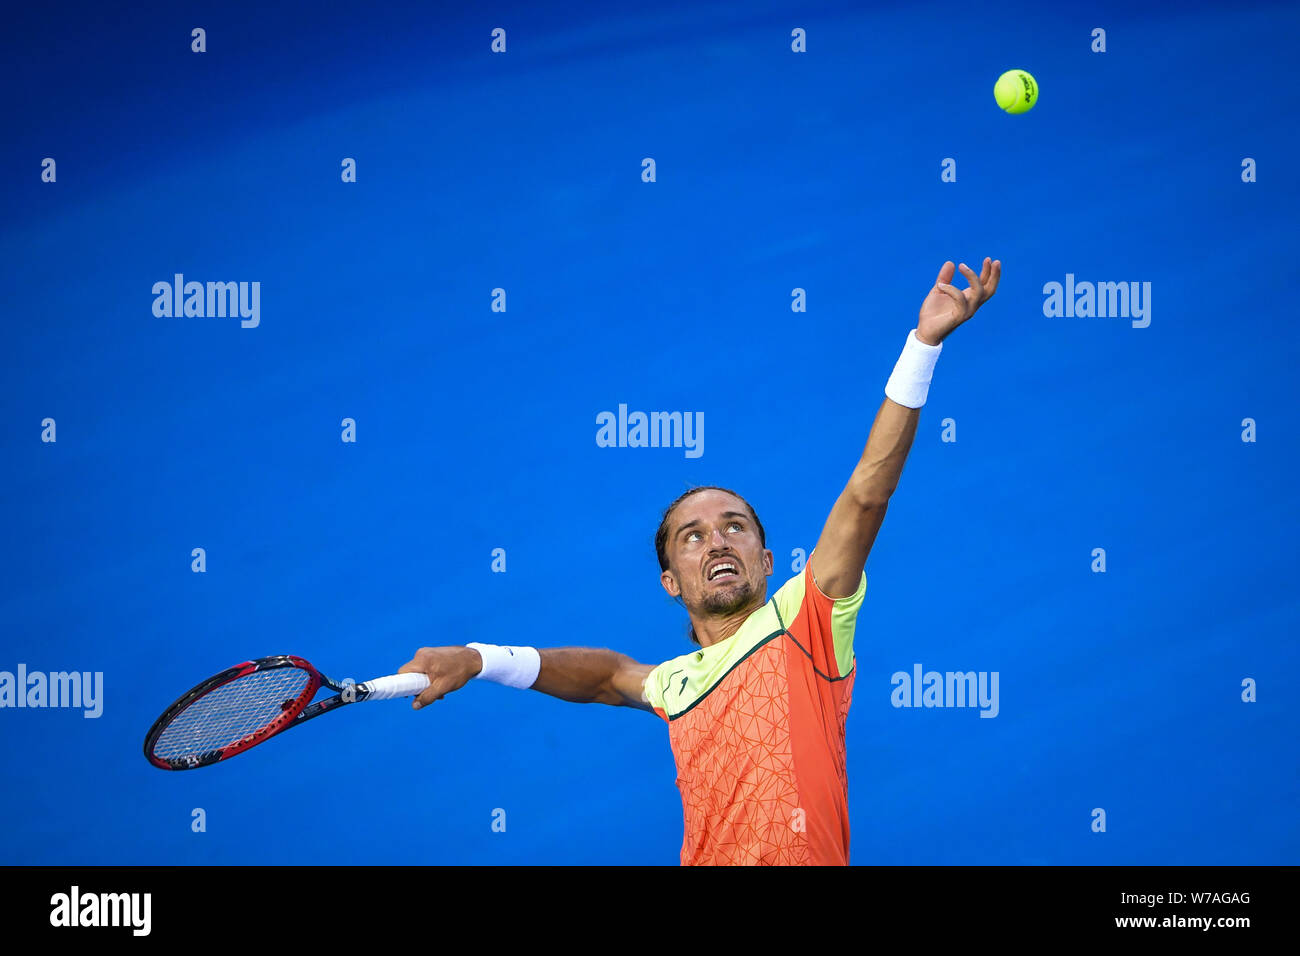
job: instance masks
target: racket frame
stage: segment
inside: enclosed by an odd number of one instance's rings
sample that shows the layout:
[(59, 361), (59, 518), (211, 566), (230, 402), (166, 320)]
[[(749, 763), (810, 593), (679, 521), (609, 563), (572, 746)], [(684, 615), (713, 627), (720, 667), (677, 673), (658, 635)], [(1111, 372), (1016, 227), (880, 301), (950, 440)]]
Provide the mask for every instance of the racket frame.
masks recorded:
[[(324, 675), (305, 659), (291, 655), (279, 655), (242, 662), (205, 680), (181, 696), (162, 713), (149, 730), (144, 742), (144, 754), (151, 764), (165, 770), (185, 770), (208, 766), (243, 752), (279, 734), (340, 706), (365, 700), (371, 694), (367, 684), (348, 682), (341, 684)], [(196, 701), (214, 690), (253, 673), (286, 667), (298, 668), (308, 674), (308, 683), (288, 707), (267, 725), (225, 746), (196, 755), (169, 758), (156, 755), (153, 750), (158, 740), (174, 719)], [(334, 696), (313, 702), (313, 698), (323, 687), (336, 692)]]

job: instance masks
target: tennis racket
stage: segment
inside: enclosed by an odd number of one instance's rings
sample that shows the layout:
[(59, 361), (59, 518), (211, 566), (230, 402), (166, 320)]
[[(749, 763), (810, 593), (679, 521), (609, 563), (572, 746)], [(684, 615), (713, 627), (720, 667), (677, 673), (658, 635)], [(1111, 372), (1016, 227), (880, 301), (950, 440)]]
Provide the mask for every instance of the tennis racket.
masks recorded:
[[(210, 765), (244, 752), (278, 734), (349, 703), (416, 696), (430, 684), (427, 675), (416, 673), (385, 676), (363, 683), (339, 683), (322, 674), (306, 660), (295, 656), (275, 656), (244, 662), (207, 679), (176, 700), (154, 723), (144, 741), (144, 755), (154, 766), (167, 770), (186, 770)], [(336, 692), (335, 696), (311, 702), (322, 687)]]

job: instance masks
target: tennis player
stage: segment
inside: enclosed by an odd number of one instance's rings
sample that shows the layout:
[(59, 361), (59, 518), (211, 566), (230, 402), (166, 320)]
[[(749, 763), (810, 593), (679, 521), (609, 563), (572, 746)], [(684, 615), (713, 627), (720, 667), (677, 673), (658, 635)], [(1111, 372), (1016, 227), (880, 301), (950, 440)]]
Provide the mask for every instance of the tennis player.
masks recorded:
[(944, 262), (888, 382), (860, 460), (834, 506), (804, 569), (767, 598), (767, 578), (774, 572), (773, 552), (766, 548), (764, 529), (751, 505), (732, 491), (712, 486), (692, 489), (668, 506), (655, 537), (663, 589), (684, 604), (697, 650), (653, 666), (608, 649), (508, 647), (482, 644), (421, 649), (399, 672), (425, 672), (431, 684), (414, 702), (421, 708), (477, 678), (537, 691), (566, 700), (642, 708), (666, 720), (685, 813), (681, 864), (847, 865), (850, 840), (844, 731), (855, 677), (853, 637), (866, 586), (865, 564), (911, 446), (942, 341), (997, 291), (1002, 263), (985, 259), (979, 275), (963, 263), (959, 268), (970, 286), (962, 291), (953, 286), (954, 262)]

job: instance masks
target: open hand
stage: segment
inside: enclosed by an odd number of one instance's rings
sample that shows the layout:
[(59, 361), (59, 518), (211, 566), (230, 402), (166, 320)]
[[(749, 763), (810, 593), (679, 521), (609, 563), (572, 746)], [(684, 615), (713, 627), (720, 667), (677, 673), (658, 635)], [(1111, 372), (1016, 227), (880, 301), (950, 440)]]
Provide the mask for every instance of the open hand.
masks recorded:
[(955, 272), (954, 262), (948, 260), (942, 265), (935, 284), (921, 305), (916, 337), (928, 345), (938, 345), (957, 327), (975, 314), (979, 307), (995, 294), (1001, 275), (1001, 262), (986, 257), (979, 276), (963, 262), (959, 268), (969, 283), (969, 288), (960, 290), (950, 284)]

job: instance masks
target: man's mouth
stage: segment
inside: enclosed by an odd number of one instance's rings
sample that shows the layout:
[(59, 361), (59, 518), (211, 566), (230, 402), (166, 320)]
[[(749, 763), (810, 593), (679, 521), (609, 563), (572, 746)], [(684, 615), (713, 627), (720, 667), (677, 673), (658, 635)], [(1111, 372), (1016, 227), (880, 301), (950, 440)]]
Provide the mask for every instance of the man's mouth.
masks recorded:
[(706, 580), (713, 581), (739, 577), (738, 565), (734, 562), (729, 560), (721, 560), (709, 566), (706, 572)]

